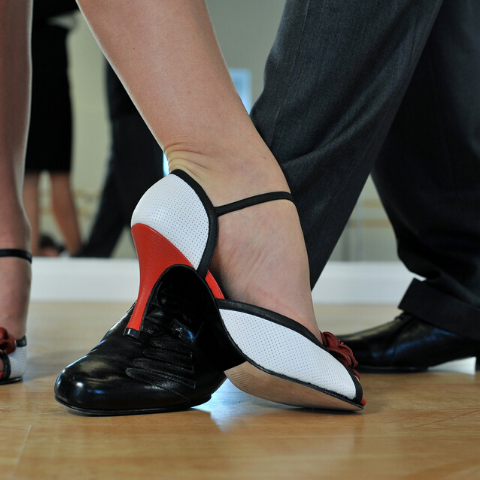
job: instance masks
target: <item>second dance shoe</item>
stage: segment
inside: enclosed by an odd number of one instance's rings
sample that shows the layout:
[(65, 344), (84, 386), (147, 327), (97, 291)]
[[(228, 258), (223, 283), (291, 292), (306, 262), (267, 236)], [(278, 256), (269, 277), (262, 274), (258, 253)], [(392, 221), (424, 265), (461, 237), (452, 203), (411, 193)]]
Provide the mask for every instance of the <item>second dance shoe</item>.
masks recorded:
[(180, 268), (172, 267), (164, 272), (152, 290), (140, 334), (136, 339), (124, 335), (125, 329), (132, 316), (134, 305), (121, 320), (110, 329), (99, 344), (87, 355), (65, 368), (59, 376), (55, 385), (55, 397), (58, 402), (73, 410), (92, 415), (121, 415), (155, 413), (187, 409), (206, 402), (225, 380), (223, 370), (239, 362), (233, 349), (216, 342), (217, 334), (211, 328), (210, 316), (216, 315), (210, 299), (210, 291), (194, 277), (195, 272), (183, 272)]
[[(25, 336), (20, 339), (16, 340), (3, 326), (0, 330), (0, 362), (3, 366), (3, 370), (0, 374), (0, 385), (14, 382), (21, 381), (26, 369), (27, 353), (27, 342)], [(14, 257), (21, 258), (31, 263), (33, 258), (30, 253), (24, 250), (18, 249), (0, 249), (0, 257)]]
[(476, 368), (480, 370), (480, 341), (469, 339), (436, 327), (408, 313), (403, 313), (390, 322), (386, 324), (353, 334), (343, 336), (340, 338), (350, 346), (359, 364), (358, 368), (363, 371), (385, 373), (391, 373), (396, 372), (403, 373), (424, 371), (431, 367), (455, 360), (471, 357), (477, 357)]
[[(204, 402), (221, 383), (224, 371), (234, 384), (248, 393), (277, 402), (304, 407), (352, 410), (361, 410), (365, 404), (360, 383), (354, 370), (356, 363), (350, 350), (330, 334), (324, 334), (324, 346), (307, 329), (290, 319), (258, 307), (226, 299), (209, 270), (217, 241), (220, 216), (261, 203), (279, 200), (293, 201), (291, 194), (284, 192), (267, 193), (215, 208), (199, 184), (184, 172), (177, 170), (153, 185), (139, 201), (132, 218), (132, 230), (140, 265), (140, 291), (134, 307), (90, 354), (65, 369), (59, 377), (55, 389), (57, 400), (69, 407), (89, 413), (142, 413), (189, 407)], [(176, 299), (177, 313), (161, 324), (162, 334), (168, 337), (168, 348), (161, 347), (161, 351), (152, 352), (150, 346), (164, 344), (152, 328), (151, 318), (165, 316), (158, 301), (166, 290)], [(178, 373), (180, 367), (190, 372), (191, 389), (180, 389), (181, 401), (170, 392), (160, 393), (158, 389), (170, 390), (164, 379)], [(207, 382), (209, 386), (202, 391), (204, 373), (220, 375), (218, 380)], [(131, 377), (145, 385), (130, 393)], [(195, 341), (186, 350), (180, 339)], [(186, 368), (180, 357), (185, 358), (185, 351), (191, 359)], [(113, 405), (107, 399), (104, 406), (98, 406), (102, 398), (116, 399)], [(188, 315), (190, 328), (181, 321), (182, 315)], [(161, 363), (152, 361), (159, 356), (163, 357)]]
[(25, 335), (21, 340), (16, 340), (4, 328), (0, 328), (0, 361), (3, 366), (3, 370), (0, 374), (0, 385), (20, 381), (26, 369), (26, 356), (27, 344)]

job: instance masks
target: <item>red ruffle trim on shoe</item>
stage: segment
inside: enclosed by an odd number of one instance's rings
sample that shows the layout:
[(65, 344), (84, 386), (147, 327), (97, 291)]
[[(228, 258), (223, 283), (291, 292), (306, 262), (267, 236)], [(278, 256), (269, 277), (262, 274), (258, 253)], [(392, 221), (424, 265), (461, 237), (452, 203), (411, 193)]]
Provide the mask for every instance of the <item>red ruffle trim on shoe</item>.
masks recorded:
[(0, 328), (0, 350), (2, 350), (5, 354), (9, 354), (14, 352), (16, 349), (16, 342), (13, 336), (9, 334), (5, 328)]
[(344, 343), (336, 338), (332, 333), (328, 332), (321, 332), (321, 337), (324, 345), (328, 352), (332, 354), (336, 359), (346, 367), (350, 369), (357, 378), (360, 379), (360, 375), (358, 373), (355, 368), (358, 364), (355, 358), (351, 349)]

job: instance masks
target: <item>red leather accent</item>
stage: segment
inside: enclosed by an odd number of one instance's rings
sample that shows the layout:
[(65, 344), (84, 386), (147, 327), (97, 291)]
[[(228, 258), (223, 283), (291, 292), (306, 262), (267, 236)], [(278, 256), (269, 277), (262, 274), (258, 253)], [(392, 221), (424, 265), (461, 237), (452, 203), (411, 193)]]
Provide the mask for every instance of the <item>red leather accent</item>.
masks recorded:
[(132, 228), (132, 232), (139, 261), (140, 273), (140, 286), (136, 304), (130, 320), (126, 328), (139, 331), (141, 326), (146, 305), (152, 289), (160, 276), (166, 269), (172, 265), (177, 264), (192, 266), (186, 257), (169, 241), (165, 237), (149, 226), (142, 224), (135, 224)]
[(360, 376), (355, 369), (358, 363), (355, 358), (351, 349), (347, 345), (336, 338), (332, 333), (328, 332), (321, 332), (321, 337), (324, 345), (329, 353), (337, 359), (341, 363), (346, 367), (350, 369), (355, 376), (360, 380)]
[[(129, 322), (126, 328), (139, 331), (141, 327), (146, 305), (148, 301), (151, 291), (161, 274), (169, 267), (173, 265), (182, 265), (193, 266), (178, 248), (174, 246), (171, 242), (158, 232), (152, 228), (146, 225), (138, 223), (132, 227), (132, 233), (134, 240), (139, 261), (140, 271), (140, 283), (139, 292), (135, 307)], [(209, 271), (206, 277), (207, 283), (212, 291), (213, 295), (217, 298), (224, 298), (222, 293), (217, 283)]]
[(212, 274), (208, 271), (205, 279), (212, 292), (213, 296), (218, 299), (223, 299), (225, 298), (220, 288), (217, 283)]
[(16, 349), (16, 342), (13, 336), (8, 333), (6, 329), (2, 327), (1, 329), (0, 327), (0, 350), (3, 350), (4, 353), (7, 354), (13, 353)]

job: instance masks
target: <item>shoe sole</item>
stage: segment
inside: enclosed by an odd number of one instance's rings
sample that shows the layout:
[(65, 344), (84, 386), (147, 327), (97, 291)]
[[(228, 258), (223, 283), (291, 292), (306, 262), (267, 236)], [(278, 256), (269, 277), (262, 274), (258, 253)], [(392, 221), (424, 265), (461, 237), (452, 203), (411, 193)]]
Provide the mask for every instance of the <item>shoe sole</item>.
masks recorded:
[[(245, 361), (225, 371), (226, 376), (241, 390), (252, 395), (279, 403), (300, 407), (323, 409), (335, 409), (353, 411), (363, 410), (363, 403), (357, 401), (358, 391), (352, 374), (319, 344), (317, 340), (308, 338), (298, 331), (276, 322), (274, 318), (281, 322), (279, 315), (269, 312), (271, 320), (255, 315), (255, 309), (261, 315), (260, 310), (248, 305), (237, 302), (217, 301), (224, 332)], [(292, 320), (284, 318), (291, 324), (296, 324)]]
[(23, 377), (17, 377), (15, 378), (9, 379), (2, 381), (0, 381), (0, 385), (4, 385), (8, 384), (15, 383), (22, 381), (23, 381)]
[(211, 396), (187, 406), (181, 406), (164, 408), (137, 409), (115, 410), (87, 409), (73, 406), (61, 400), (55, 396), (56, 401), (63, 406), (74, 412), (90, 416), (113, 416), (136, 415), (162, 413), (180, 411), (185, 411), (185, 410), (205, 403), (211, 399)]
[(330, 409), (348, 411), (362, 411), (363, 407), (346, 399), (313, 386), (299, 383), (267, 373), (259, 369), (247, 362), (224, 372), (227, 378), (239, 389), (254, 396), (278, 403), (298, 407), (321, 409)]

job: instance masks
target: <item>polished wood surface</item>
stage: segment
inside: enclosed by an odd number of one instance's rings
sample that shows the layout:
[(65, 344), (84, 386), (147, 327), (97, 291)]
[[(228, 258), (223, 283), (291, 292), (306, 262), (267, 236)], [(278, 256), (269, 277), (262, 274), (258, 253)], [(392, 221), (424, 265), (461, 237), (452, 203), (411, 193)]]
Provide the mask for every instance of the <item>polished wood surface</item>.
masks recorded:
[[(459, 362), (421, 374), (397, 375), (362, 375), (367, 405), (363, 413), (338, 413), (295, 409), (278, 405), (246, 395), (227, 381), (208, 403), (186, 412), (124, 417), (87, 417), (72, 413), (53, 400), (53, 384), (56, 376), (66, 364), (79, 358), (98, 342), (105, 332), (126, 311), (127, 305), (111, 304), (36, 303), (32, 305), (29, 328), (29, 355), (28, 372), (23, 383), (0, 386), (0, 406), (1, 410), (0, 475), (1, 479), (246, 479), (315, 479), (319, 478), (386, 479), (397, 478), (420, 479), (480, 479), (480, 376), (475, 374), (472, 361)], [(394, 317), (396, 310), (392, 307), (341, 307), (323, 306), (316, 309), (322, 329), (340, 333), (384, 322)]]

